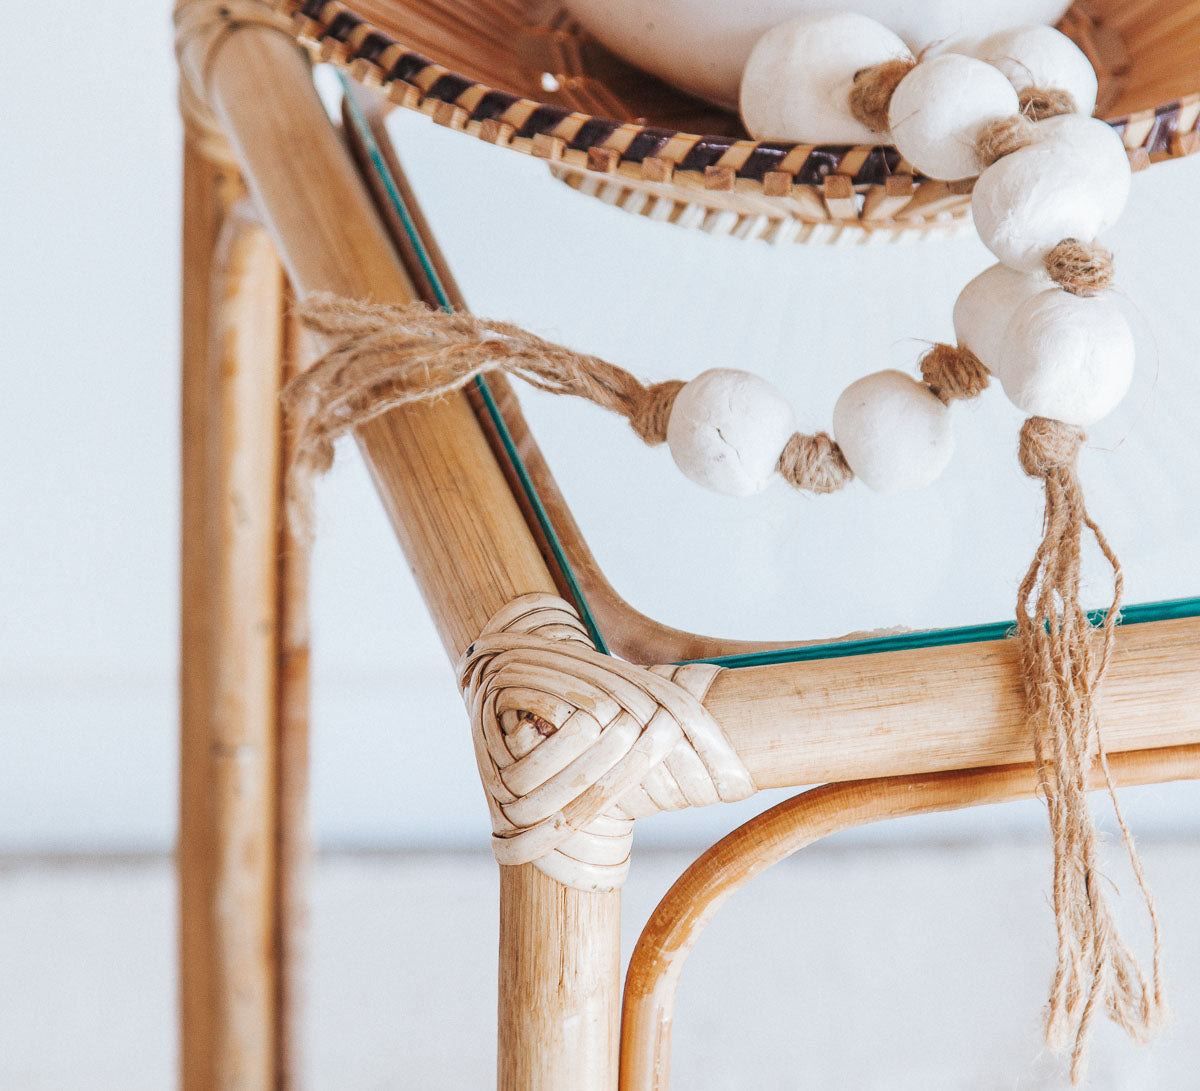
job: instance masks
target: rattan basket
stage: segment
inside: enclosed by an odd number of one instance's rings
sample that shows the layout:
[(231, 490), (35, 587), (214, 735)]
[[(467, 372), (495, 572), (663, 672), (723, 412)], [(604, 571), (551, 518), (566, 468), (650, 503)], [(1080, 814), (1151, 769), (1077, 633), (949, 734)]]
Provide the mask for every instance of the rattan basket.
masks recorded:
[[(574, 188), (641, 215), (715, 232), (774, 241), (877, 242), (950, 233), (968, 222), (970, 184), (934, 181), (917, 175), (892, 146), (802, 144), (749, 139), (736, 115), (683, 93), (615, 57), (590, 37), (552, 0), (357, 0), (353, 3), (283, 0), (298, 35), (324, 59), (347, 67), (358, 80), (384, 87), (393, 103), (428, 114), (437, 123), (548, 161), (555, 175)], [(1079, 0), (1058, 25), (1085, 50), (1100, 75), (1099, 113), (1121, 134), (1135, 169), (1200, 150), (1200, 0)]]

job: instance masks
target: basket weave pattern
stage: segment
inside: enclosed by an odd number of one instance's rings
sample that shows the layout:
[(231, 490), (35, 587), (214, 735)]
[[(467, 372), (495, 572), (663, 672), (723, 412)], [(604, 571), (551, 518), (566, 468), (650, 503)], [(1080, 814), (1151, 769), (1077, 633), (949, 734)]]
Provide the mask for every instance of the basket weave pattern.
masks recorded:
[[(735, 116), (676, 90), (609, 54), (557, 8), (519, 0), (472, 0), (451, 5), (447, 0), (357, 0), (352, 7), (334, 0), (285, 0), (279, 6), (292, 17), (297, 36), (325, 60), (347, 67), (359, 81), (384, 87), (393, 103), (428, 114), (437, 123), (548, 161), (556, 175), (571, 186), (639, 214), (723, 233), (776, 240), (869, 242), (955, 231), (968, 221), (970, 182), (947, 183), (923, 178), (890, 146), (805, 144), (748, 138)], [(1075, 4), (1060, 25), (1089, 56), (1101, 76), (1099, 111), (1121, 135), (1135, 168), (1200, 150), (1200, 3), (1092, 0)]]

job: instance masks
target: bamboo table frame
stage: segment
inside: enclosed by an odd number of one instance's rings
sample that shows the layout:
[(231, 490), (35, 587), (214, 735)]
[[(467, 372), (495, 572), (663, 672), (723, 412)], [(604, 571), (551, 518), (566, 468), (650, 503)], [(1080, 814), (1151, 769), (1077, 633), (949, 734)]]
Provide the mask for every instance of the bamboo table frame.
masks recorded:
[[(278, 412), (279, 387), (305, 356), (286, 311), (290, 291), (406, 302), (422, 294), (343, 141), (315, 96), (306, 59), (266, 3), (181, 0), (179, 50), (185, 77), (184, 221), (180, 933), (183, 1087), (191, 1089), (300, 1087), (297, 974), (303, 915), (307, 668), (304, 549), (285, 530), (281, 481), (289, 441)], [(895, 816), (972, 806), (1031, 794), (1035, 785), (1014, 647), (999, 641), (719, 671), (702, 701), (759, 788), (826, 784), (771, 810), (708, 851), (674, 886), (649, 923), (630, 963), (622, 1027), (618, 891), (591, 892), (564, 886), (529, 864), (500, 867), (500, 984), (498, 1082), (502, 1088), (595, 1091), (665, 1088), (673, 991), (685, 955), (721, 901), (771, 862), (833, 830)], [(555, 595), (556, 578), (480, 414), (466, 394), (389, 413), (359, 428), (357, 439), (448, 654), (456, 662), (497, 612), (523, 594)], [(1131, 783), (1200, 777), (1200, 728), (1192, 703), (1200, 687), (1200, 618), (1122, 628), (1103, 704), (1116, 779)], [(502, 386), (500, 405), (602, 621), (627, 635), (616, 651), (634, 663), (662, 662), (757, 648), (673, 631), (630, 610), (607, 585), (577, 532), (511, 396)]]

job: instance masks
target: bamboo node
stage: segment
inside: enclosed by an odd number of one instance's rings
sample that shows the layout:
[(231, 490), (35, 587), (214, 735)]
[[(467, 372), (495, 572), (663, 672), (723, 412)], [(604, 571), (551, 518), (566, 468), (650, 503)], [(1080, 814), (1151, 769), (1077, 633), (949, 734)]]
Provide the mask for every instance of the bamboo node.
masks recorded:
[(243, 26), (259, 26), (279, 31), (294, 41), (294, 32), (289, 18), (264, 0), (177, 0), (174, 12), (176, 56), (181, 69), (200, 101), (206, 98), (208, 73), (218, 49), (230, 33)]

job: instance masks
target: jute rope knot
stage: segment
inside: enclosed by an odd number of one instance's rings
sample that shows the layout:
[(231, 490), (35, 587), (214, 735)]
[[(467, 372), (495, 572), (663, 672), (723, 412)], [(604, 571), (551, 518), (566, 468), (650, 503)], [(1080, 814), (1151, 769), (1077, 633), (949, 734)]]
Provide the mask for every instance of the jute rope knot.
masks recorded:
[(810, 435), (796, 433), (790, 438), (780, 456), (778, 468), (785, 480), (794, 487), (820, 494), (826, 494), (838, 491), (851, 481), (854, 475), (839, 446), (826, 432)]
[(887, 132), (890, 126), (888, 112), (892, 95), (899, 84), (916, 66), (916, 62), (910, 59), (896, 59), (860, 70), (853, 76), (853, 84), (849, 94), (849, 107), (854, 117), (871, 131), (881, 133)]
[(1058, 243), (1045, 257), (1045, 266), (1050, 278), (1063, 289), (1076, 295), (1089, 296), (1111, 288), (1114, 275), (1113, 255), (1110, 251), (1096, 243), (1086, 243), (1074, 238), (1067, 238)]
[[(1121, 567), (1106, 539), (1088, 513), (1074, 464), (1085, 436), (1080, 428), (1035, 416), (1024, 423), (1020, 439), (1020, 464), (1026, 473), (1043, 481), (1045, 492), (1044, 537), (1018, 592), (1017, 624), (1027, 715), (1032, 728), (1039, 780), (1049, 813), (1054, 849), (1053, 899), (1058, 937), (1057, 964), (1045, 1031), (1051, 1048), (1071, 1047), (1071, 1080), (1077, 1084), (1083, 1077), (1096, 1018), (1105, 1013), (1137, 1040), (1144, 1039), (1160, 1022), (1164, 1009), (1158, 917), (1137, 854), (1117, 800), (1102, 741), (1096, 699), (1113, 650), (1123, 586)], [(1105, 896), (1105, 880), (1099, 869), (1098, 834), (1087, 801), (1088, 781), (1097, 765), (1105, 778), (1129, 859), (1149, 913), (1153, 934), (1153, 978), (1150, 984), (1117, 932)], [(1079, 603), (1083, 531), (1090, 532), (1113, 572), (1114, 598), (1098, 630)]]
[(938, 342), (925, 354), (920, 363), (922, 378), (935, 396), (946, 404), (958, 399), (968, 399), (978, 396), (989, 386), (990, 378), (987, 369), (975, 354), (965, 345), (954, 346)]
[(1034, 130), (1032, 122), (1025, 116), (1019, 114), (989, 122), (980, 133), (977, 142), (978, 155), (985, 166), (990, 166), (1005, 156), (1031, 144), (1034, 138)]
[(701, 703), (719, 668), (701, 663), (645, 669), (597, 652), (573, 608), (556, 596), (538, 593), (516, 598), (493, 617), (459, 662), (458, 677), (470, 715), (475, 751), (492, 818), (494, 855), (500, 864), (531, 863), (560, 882), (581, 890), (617, 889), (627, 875), (634, 819), (658, 812), (746, 798), (757, 788), (720, 726)]
[(1032, 417), (1025, 421), (1020, 432), (1019, 459), (1021, 467), (1027, 475), (1037, 478), (1045, 478), (1059, 471), (1073, 470), (1079, 450), (1086, 439), (1086, 435), (1082, 429), (1059, 421), (1040, 417)]
[(1074, 97), (1065, 90), (1053, 88), (1028, 87), (1019, 92), (1018, 98), (1021, 114), (1034, 123), (1048, 118), (1078, 112)]
[(668, 420), (676, 397), (685, 384), (679, 380), (670, 380), (646, 387), (632, 399), (629, 423), (637, 435), (649, 445), (657, 445), (666, 441)]

